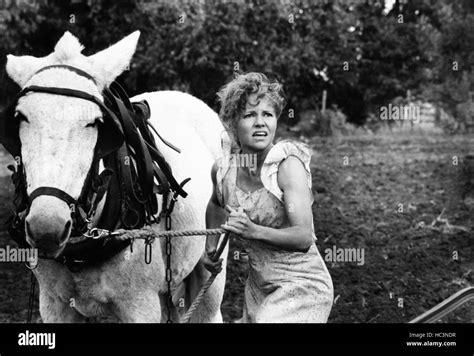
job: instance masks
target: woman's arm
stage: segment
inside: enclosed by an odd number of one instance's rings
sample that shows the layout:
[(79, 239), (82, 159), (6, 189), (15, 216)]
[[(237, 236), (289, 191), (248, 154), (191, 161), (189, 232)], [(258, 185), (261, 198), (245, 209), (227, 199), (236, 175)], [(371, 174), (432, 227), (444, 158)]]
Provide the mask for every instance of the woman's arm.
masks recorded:
[(278, 174), (278, 183), (283, 192), (285, 207), (291, 227), (278, 229), (258, 225), (252, 222), (243, 211), (236, 211), (227, 206), (226, 208), (230, 213), (228, 223), (221, 227), (244, 238), (259, 240), (274, 246), (290, 251), (298, 251), (307, 252), (313, 242), (312, 227), (311, 192), (308, 188), (305, 168), (300, 160), (294, 156), (290, 156), (280, 164)]
[[(209, 201), (207, 206), (205, 220), (206, 218), (206, 229), (219, 228), (223, 222), (225, 222), (227, 215), (224, 209), (220, 206), (217, 198), (216, 189), (216, 178), (217, 166), (215, 162), (211, 171), (211, 177), (213, 184), (213, 190), (212, 195)], [(211, 251), (217, 249), (218, 240), (220, 235), (208, 235), (206, 239), (206, 251)]]

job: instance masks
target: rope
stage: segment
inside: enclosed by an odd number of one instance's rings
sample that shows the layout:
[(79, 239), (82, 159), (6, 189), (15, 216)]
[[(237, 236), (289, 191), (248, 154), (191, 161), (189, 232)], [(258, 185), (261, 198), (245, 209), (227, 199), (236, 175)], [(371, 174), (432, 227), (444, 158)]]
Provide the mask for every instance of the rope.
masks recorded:
[[(147, 240), (147, 244), (156, 238), (188, 236), (205, 235), (218, 235), (225, 233), (225, 235), (219, 247), (212, 257), (213, 261), (217, 261), (224, 249), (229, 239), (229, 233), (222, 229), (187, 230), (177, 231), (165, 231), (159, 232), (154, 230), (149, 225), (141, 229), (131, 230), (120, 229), (113, 232), (117, 239), (123, 240), (132, 239), (132, 240), (141, 239)], [(192, 304), (182, 319), (182, 323), (188, 323), (193, 314), (200, 304), (204, 296), (216, 278), (219, 273), (213, 273), (207, 281), (202, 287)]]
[(221, 234), (227, 232), (223, 229), (209, 229), (193, 230), (171, 231), (163, 231), (159, 232), (148, 226), (141, 229), (131, 230), (126, 230), (122, 229), (116, 230), (113, 234), (117, 235), (117, 238), (122, 240), (131, 239), (143, 239), (148, 240), (156, 238), (173, 237), (187, 236), (206, 235), (214, 235)]
[[(194, 300), (192, 304), (182, 319), (182, 323), (188, 323), (190, 320), (193, 314), (200, 304), (204, 296), (216, 278), (219, 273), (212, 273), (211, 276), (203, 286), (197, 296)], [(218, 249), (212, 257), (212, 261), (217, 261), (224, 249), (228, 241), (229, 237), (229, 233), (227, 232), (224, 237)]]
[(196, 298), (194, 300), (192, 304), (184, 316), (182, 320), (182, 323), (189, 323), (191, 317), (200, 304), (203, 298), (214, 281), (217, 276), (217, 273), (213, 273), (211, 276), (203, 286), (200, 291)]

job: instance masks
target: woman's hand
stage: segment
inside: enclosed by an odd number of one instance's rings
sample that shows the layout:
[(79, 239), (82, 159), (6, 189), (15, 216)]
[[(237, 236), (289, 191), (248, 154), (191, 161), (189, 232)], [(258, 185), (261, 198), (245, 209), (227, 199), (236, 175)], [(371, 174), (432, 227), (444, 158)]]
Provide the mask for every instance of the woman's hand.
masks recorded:
[(240, 207), (236, 210), (232, 208), (227, 204), (225, 208), (229, 214), (228, 219), (226, 223), (220, 226), (225, 230), (235, 234), (242, 238), (249, 239), (256, 239), (258, 227), (258, 225), (252, 222), (249, 218), (242, 207)]
[(214, 274), (214, 273), (219, 274), (222, 270), (222, 265), (223, 259), (221, 258), (216, 261), (213, 260), (212, 257), (216, 251), (214, 248), (213, 250), (207, 251), (204, 254), (201, 258), (201, 261), (206, 269), (210, 272)]

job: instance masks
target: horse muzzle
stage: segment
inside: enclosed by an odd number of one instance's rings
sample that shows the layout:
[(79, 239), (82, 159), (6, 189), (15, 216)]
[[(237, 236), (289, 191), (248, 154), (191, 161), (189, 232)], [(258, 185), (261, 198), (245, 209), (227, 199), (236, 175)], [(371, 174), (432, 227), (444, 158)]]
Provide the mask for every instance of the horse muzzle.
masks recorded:
[(71, 218), (67, 219), (59, 214), (54, 214), (54, 212), (50, 210), (41, 210), (36, 213), (34, 211), (29, 213), (25, 220), (26, 240), (31, 247), (38, 249), (38, 257), (43, 258), (56, 258), (63, 250), (70, 236), (72, 228), (72, 223)]

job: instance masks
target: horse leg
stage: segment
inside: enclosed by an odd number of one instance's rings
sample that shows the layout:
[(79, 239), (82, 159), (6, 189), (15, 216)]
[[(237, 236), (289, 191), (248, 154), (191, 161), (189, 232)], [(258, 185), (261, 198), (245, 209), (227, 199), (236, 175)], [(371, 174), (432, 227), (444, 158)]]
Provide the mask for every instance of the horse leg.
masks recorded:
[(114, 313), (119, 320), (124, 323), (161, 323), (161, 305), (159, 296), (157, 290), (149, 290), (147, 291), (140, 291), (136, 293), (134, 298), (130, 300), (120, 299), (122, 300), (114, 302), (113, 308)]
[(40, 288), (39, 300), (40, 308), (39, 306), (40, 313), (43, 323), (84, 323), (87, 319), (79, 313), (72, 307), (68, 303), (61, 301), (58, 297), (52, 296)]
[(74, 294), (74, 289), (72, 281), (68, 276), (66, 268), (54, 261), (46, 260), (40, 260), (37, 267), (33, 272), (37, 280), (39, 287), (39, 310), (41, 318), (44, 323), (79, 323), (86, 322), (86, 318), (75, 309), (70, 299)]

